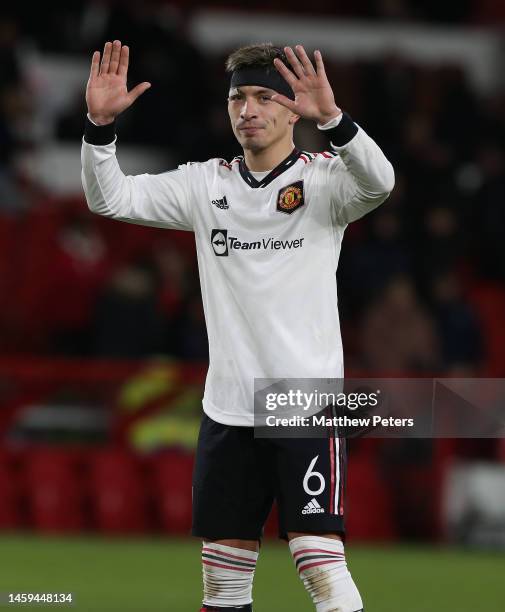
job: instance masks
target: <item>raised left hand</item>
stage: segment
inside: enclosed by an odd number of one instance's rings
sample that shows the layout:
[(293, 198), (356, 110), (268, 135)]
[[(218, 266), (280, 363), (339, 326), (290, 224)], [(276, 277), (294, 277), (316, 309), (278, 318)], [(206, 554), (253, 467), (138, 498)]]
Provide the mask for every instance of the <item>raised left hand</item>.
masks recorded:
[(281, 94), (273, 94), (272, 99), (302, 117), (314, 120), (322, 125), (341, 114), (341, 110), (335, 103), (333, 92), (326, 75), (321, 53), (317, 49), (314, 53), (316, 69), (315, 69), (302, 45), (297, 45), (295, 53), (291, 47), (285, 47), (286, 56), (291, 66), (291, 71), (278, 57), (273, 61), (276, 68), (289, 84), (295, 95), (294, 101)]

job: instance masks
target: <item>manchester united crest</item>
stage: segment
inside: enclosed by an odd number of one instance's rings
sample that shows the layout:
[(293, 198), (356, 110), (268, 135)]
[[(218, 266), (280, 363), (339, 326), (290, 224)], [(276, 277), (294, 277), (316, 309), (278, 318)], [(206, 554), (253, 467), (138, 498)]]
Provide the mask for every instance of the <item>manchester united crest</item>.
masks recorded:
[(303, 179), (287, 186), (281, 189), (278, 194), (277, 203), (277, 210), (285, 213), (290, 214), (305, 204), (304, 200)]

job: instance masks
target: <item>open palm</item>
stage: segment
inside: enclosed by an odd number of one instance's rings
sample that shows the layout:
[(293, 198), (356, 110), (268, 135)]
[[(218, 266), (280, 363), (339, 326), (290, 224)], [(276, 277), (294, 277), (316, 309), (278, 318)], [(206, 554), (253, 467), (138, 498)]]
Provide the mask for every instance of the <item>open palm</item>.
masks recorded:
[(125, 45), (121, 45), (121, 41), (116, 40), (112, 43), (106, 41), (101, 62), (99, 50), (93, 53), (90, 73), (86, 91), (86, 99), (89, 115), (96, 124), (103, 125), (112, 122), (122, 112), (130, 106), (143, 93), (152, 85), (147, 82), (141, 83), (128, 92), (127, 85), (127, 76), (129, 60), (129, 48)]
[(274, 61), (274, 65), (290, 86), (296, 96), (294, 101), (281, 94), (276, 94), (271, 98), (302, 117), (315, 120), (323, 124), (340, 114), (340, 110), (335, 103), (333, 91), (326, 75), (321, 54), (318, 50), (314, 54), (316, 68), (314, 68), (302, 45), (296, 45), (297, 55), (290, 46), (285, 48), (286, 56), (291, 66), (291, 71), (278, 57)]

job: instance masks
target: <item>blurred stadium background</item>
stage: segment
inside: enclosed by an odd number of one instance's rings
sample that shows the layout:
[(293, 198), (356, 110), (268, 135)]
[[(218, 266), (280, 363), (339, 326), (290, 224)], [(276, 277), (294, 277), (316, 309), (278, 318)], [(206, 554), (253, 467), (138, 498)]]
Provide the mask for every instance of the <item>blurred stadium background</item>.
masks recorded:
[[(504, 3), (499, 0), (432, 1), (376, 0), (301, 2), (132, 2), (91, 1), (5, 6), (0, 11), (0, 592), (74, 592), (78, 610), (136, 610), (194, 612), (200, 604), (199, 543), (189, 538), (191, 497), (190, 480), (207, 356), (206, 337), (192, 235), (113, 222), (90, 214), (81, 192), (79, 152), (85, 114), (84, 90), (92, 51), (115, 37), (131, 47), (130, 84), (149, 79), (154, 86), (119, 121), (119, 159), (126, 173), (161, 172), (185, 161), (238, 155), (226, 113), (227, 82), (222, 65), (228, 51), (238, 45), (263, 40), (321, 48), (337, 100), (380, 144), (396, 168), (397, 186), (388, 203), (347, 230), (337, 278), (348, 376), (504, 377), (505, 371), (505, 188)], [(501, 439), (365, 440), (351, 442), (348, 493), (348, 555), (369, 612), (500, 610), (505, 603), (505, 443)], [(258, 568), (255, 596), (258, 610), (311, 610), (284, 544), (276, 542), (274, 509)], [(311, 124), (298, 126), (297, 146), (315, 152), (327, 146)]]

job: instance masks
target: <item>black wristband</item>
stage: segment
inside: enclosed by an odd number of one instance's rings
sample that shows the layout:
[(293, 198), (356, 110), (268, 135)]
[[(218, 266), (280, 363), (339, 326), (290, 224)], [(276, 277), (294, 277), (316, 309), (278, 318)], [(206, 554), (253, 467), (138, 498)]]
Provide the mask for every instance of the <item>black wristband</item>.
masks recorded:
[(84, 139), (86, 143), (93, 145), (106, 145), (112, 143), (114, 140), (116, 135), (115, 128), (116, 123), (114, 120), (112, 123), (102, 126), (98, 126), (91, 122), (87, 116), (86, 119), (84, 133)]
[(344, 111), (343, 115), (339, 123), (336, 127), (326, 130), (324, 130), (329, 138), (332, 145), (337, 147), (346, 145), (356, 134), (358, 130), (358, 126), (353, 121), (351, 117)]

